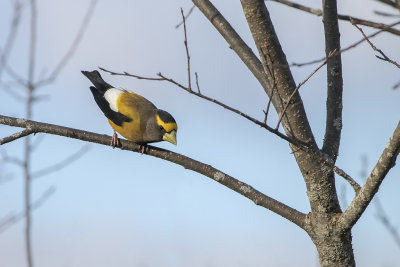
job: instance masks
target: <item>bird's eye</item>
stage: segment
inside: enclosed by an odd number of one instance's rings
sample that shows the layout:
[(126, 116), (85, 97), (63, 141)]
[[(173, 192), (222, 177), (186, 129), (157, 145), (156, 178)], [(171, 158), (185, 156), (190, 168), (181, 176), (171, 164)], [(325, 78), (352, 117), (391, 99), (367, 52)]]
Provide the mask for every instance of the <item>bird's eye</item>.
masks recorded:
[(161, 126), (159, 126), (160, 130), (164, 130), (163, 126), (159, 125)]

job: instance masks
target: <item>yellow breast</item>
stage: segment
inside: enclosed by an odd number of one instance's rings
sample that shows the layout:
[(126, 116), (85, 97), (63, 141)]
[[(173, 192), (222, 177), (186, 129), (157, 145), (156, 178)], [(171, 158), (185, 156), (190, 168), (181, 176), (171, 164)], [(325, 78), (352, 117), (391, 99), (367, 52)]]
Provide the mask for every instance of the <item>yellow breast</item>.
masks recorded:
[(121, 94), (120, 94), (116, 102), (116, 106), (119, 112), (132, 119), (132, 122), (125, 122), (120, 126), (116, 125), (110, 120), (108, 120), (112, 128), (124, 137), (129, 140), (136, 142), (143, 142), (143, 133), (141, 128), (140, 119), (140, 115), (138, 112), (137, 103), (138, 98), (142, 97), (132, 92), (126, 92)]

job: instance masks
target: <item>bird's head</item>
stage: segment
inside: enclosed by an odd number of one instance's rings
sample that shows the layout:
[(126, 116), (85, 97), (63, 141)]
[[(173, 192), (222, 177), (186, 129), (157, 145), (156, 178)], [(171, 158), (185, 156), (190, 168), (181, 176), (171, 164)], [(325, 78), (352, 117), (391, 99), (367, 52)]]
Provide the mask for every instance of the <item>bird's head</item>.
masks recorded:
[(175, 120), (168, 112), (161, 110), (157, 110), (155, 115), (156, 117), (156, 122), (157, 126), (161, 132), (162, 138), (162, 140), (169, 142), (175, 145), (177, 144), (176, 136), (177, 130), (178, 129), (177, 124)]

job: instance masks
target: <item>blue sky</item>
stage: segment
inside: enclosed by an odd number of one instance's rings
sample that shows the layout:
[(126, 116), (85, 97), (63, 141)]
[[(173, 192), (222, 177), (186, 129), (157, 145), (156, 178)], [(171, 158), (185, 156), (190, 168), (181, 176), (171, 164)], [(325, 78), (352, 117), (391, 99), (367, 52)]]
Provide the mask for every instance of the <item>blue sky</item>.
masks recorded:
[[(55, 173), (35, 180), (32, 185), (33, 201), (53, 185), (56, 191), (47, 202), (33, 213), (33, 234), (34, 260), (37, 266), (210, 266), (316, 266), (317, 258), (315, 248), (306, 233), (281, 217), (255, 205), (250, 201), (207, 178), (170, 163), (144, 155), (92, 144), (88, 153), (75, 163)], [(158, 71), (185, 84), (187, 77), (183, 33), (173, 27), (181, 20), (180, 7), (188, 11), (192, 5), (190, 1), (122, 1), (100, 0), (80, 46), (55, 83), (40, 90), (37, 94), (49, 97), (35, 105), (33, 116), (35, 120), (111, 135), (112, 130), (92, 98), (88, 81), (79, 71), (95, 69), (99, 66), (115, 71), (125, 71), (146, 76), (154, 76)], [(213, 166), (251, 185), (262, 192), (305, 213), (309, 211), (303, 180), (287, 145), (284, 141), (242, 118), (211, 103), (206, 102), (168, 84), (112, 76), (104, 73), (103, 78), (114, 86), (130, 89), (146, 97), (159, 107), (170, 112), (179, 123), (178, 147), (163, 142), (156, 145), (191, 157)], [(376, 59), (370, 47), (365, 44), (343, 55), (344, 85), (343, 131), (338, 165), (360, 181), (361, 155), (365, 154), (370, 161), (369, 171), (378, 158), (399, 119), (399, 92), (390, 88), (398, 81), (399, 73), (394, 66)], [(188, 38), (193, 70), (198, 72), (200, 85), (203, 93), (262, 120), (267, 98), (262, 88), (218, 33), (199, 11), (195, 10), (188, 22)], [(90, 2), (39, 0), (37, 75), (50, 71), (69, 47)], [(322, 19), (273, 3), (267, 3), (288, 62), (302, 62), (321, 57), (324, 53)], [(399, 249), (382, 225), (377, 221), (375, 207), (371, 204), (353, 230), (353, 243), (357, 263), (361, 266), (400, 266)], [(322, 143), (325, 126), (326, 68), (323, 68), (300, 89), (309, 120), (318, 143)], [(85, 144), (81, 141), (46, 135), (33, 155), (33, 171), (49, 166), (76, 152)], [(1, 173), (11, 175), (12, 180), (0, 185), (0, 218), (22, 210), (22, 172), (17, 166), (0, 164)], [(0, 235), (0, 267), (25, 266), (23, 235), (24, 224), (20, 222)], [(378, 195), (394, 226), (400, 227), (398, 208), (399, 167), (395, 166), (383, 183)], [(21, 28), (9, 63), (23, 75), (27, 72), (29, 13), (25, 10)], [(213, 1), (242, 37), (256, 51), (238, 1)], [(373, 1), (339, 1), (339, 12), (372, 20), (391, 21), (373, 14), (373, 10), (391, 11)], [(24, 117), (24, 105), (0, 90), (0, 115)], [(381, 34), (373, 42), (391, 57), (398, 60), (399, 39), (388, 34)], [(361, 38), (359, 32), (347, 22), (340, 22), (343, 48)], [(1, 1), (0, 40), (4, 40), (11, 14), (9, 1)], [(0, 148), (11, 156), (22, 157), (22, 139)], [(297, 83), (301, 82), (316, 66), (292, 69)], [(0, 126), (0, 137), (16, 132), (15, 128)], [(275, 126), (277, 116), (272, 111), (269, 121)], [(352, 199), (351, 188), (347, 186), (347, 200)], [(319, 1), (308, 1), (308, 5), (319, 7)], [(337, 184), (339, 189), (344, 183), (339, 176)], [(365, 33), (374, 32), (364, 27)]]

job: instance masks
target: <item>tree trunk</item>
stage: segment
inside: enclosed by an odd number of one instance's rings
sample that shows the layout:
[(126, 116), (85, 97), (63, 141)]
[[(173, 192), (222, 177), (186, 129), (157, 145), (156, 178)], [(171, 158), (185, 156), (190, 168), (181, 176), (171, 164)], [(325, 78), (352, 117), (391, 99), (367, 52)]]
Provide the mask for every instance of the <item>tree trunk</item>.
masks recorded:
[(329, 217), (324, 215), (314, 216), (311, 212), (308, 216), (308, 222), (305, 229), (311, 238), (316, 247), (319, 254), (320, 267), (341, 267), (339, 266), (348, 267), (355, 266), (355, 263), (352, 245), (351, 229), (345, 229), (337, 222), (338, 216)]

